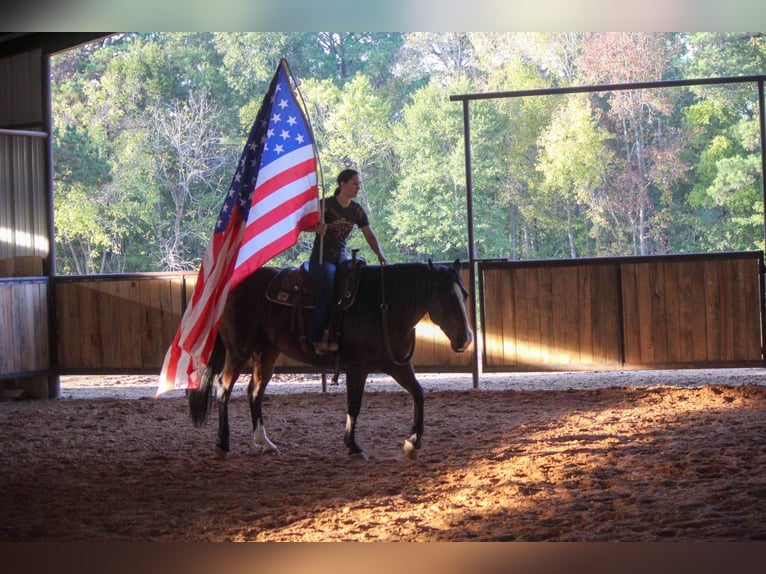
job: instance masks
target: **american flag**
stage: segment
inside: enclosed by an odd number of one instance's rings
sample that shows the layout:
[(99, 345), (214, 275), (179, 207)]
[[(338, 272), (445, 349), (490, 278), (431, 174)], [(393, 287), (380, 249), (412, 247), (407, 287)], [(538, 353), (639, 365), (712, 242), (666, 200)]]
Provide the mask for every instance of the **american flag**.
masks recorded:
[(208, 363), (217, 334), (218, 326), (229, 291), (263, 264), (297, 242), (299, 234), (319, 222), (318, 195), (315, 148), (308, 121), (298, 104), (291, 86), (286, 62), (282, 60), (266, 94), (250, 133), (218, 218), (212, 238), (204, 255), (191, 300), (185, 310), (175, 337), (164, 359), (157, 395), (173, 389), (197, 388)]

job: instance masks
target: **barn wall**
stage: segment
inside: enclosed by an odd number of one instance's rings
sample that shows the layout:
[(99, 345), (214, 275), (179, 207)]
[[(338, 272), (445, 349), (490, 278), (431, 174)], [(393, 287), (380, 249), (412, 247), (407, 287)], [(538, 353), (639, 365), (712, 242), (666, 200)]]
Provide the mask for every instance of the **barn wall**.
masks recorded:
[(489, 371), (671, 368), (763, 366), (762, 252), (741, 253), (537, 262), (483, 262), (479, 264), (482, 299), (483, 368)]

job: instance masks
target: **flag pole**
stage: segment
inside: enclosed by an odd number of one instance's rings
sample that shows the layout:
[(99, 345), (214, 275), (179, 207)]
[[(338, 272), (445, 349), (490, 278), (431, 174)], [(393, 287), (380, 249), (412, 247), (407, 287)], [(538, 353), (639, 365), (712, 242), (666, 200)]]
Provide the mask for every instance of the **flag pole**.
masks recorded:
[[(320, 182), (320, 186), (322, 190), (322, 196), (319, 205), (320, 219), (319, 223), (324, 224), (325, 218), (324, 201), (326, 192), (321, 161), (313, 131), (310, 118), (306, 125), (311, 139), (319, 175)], [(307, 119), (309, 116), (309, 111), (298, 85), (287, 61), (285, 58), (280, 58), (280, 65), (284, 66), (304, 109)], [(324, 235), (321, 235), (319, 249), (319, 264), (323, 264), (323, 253)]]

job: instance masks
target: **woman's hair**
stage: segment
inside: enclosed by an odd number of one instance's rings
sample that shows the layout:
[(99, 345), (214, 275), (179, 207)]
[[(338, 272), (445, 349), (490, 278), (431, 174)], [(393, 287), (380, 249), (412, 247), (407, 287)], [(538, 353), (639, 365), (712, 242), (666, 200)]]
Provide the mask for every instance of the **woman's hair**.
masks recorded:
[(334, 195), (337, 196), (340, 192), (340, 184), (347, 182), (352, 178), (357, 175), (358, 175), (358, 171), (349, 168), (345, 169), (339, 173), (336, 179), (338, 185), (334, 191)]

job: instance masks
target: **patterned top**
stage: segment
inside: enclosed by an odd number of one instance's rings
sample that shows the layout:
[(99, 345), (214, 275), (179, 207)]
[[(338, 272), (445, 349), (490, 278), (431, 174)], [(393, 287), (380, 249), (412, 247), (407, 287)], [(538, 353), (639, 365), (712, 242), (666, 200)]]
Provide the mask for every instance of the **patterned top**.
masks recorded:
[[(361, 228), (369, 225), (368, 217), (362, 206), (354, 200), (345, 208), (340, 205), (336, 197), (332, 196), (322, 200), (324, 204), (324, 219), (327, 226), (327, 230), (324, 236), (323, 261), (337, 263), (348, 258), (346, 247), (347, 239), (353, 229), (354, 225)], [(316, 235), (311, 255), (311, 263), (319, 263), (320, 236)]]

